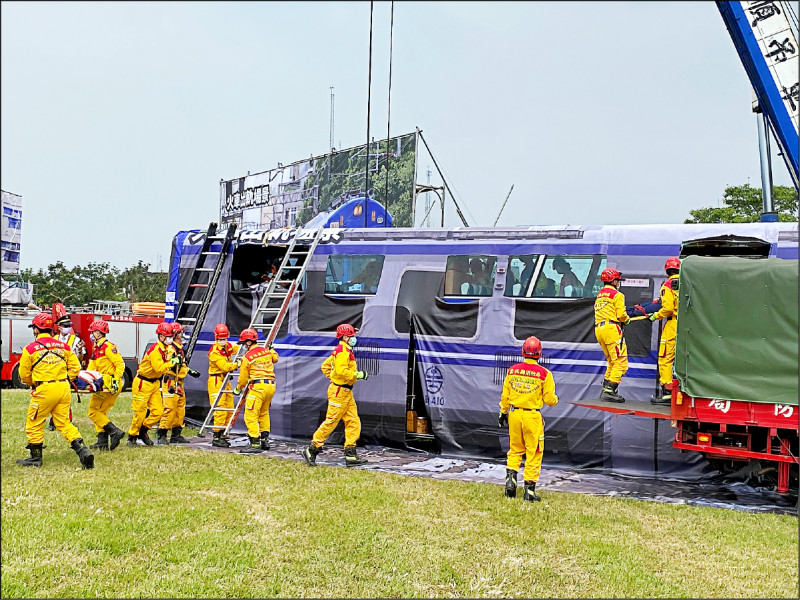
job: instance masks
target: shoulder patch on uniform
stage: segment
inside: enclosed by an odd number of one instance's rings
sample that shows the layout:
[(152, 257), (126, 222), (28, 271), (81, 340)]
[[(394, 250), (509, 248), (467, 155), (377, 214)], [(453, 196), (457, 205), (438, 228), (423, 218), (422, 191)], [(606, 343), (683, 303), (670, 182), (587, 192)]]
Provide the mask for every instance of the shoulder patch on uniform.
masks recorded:
[(117, 354), (118, 352), (117, 348), (113, 346), (111, 350), (113, 354)]

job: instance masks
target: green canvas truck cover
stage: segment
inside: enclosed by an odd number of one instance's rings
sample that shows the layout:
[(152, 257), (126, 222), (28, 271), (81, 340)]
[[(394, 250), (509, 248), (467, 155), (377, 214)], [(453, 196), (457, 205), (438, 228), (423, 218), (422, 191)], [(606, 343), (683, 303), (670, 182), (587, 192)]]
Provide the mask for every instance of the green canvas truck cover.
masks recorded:
[(695, 397), (798, 405), (798, 261), (773, 258), (752, 259), (748, 258), (688, 256), (682, 263), (680, 275), (676, 349), (674, 369), (683, 391)]

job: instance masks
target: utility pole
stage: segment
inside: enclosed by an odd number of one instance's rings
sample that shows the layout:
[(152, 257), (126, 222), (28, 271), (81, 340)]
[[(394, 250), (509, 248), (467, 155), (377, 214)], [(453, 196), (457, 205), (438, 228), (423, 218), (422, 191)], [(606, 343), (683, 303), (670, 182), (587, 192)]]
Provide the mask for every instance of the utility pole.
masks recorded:
[(330, 85), (330, 138), (329, 145), (330, 149), (334, 149), (334, 97), (335, 99), (334, 91), (334, 87)]
[[(429, 214), (432, 202), (430, 196), (430, 192), (427, 192), (425, 199), (425, 214), (427, 215)], [(426, 173), (427, 177), (427, 186), (430, 187), (430, 180), (431, 172), (430, 167), (428, 164)], [(430, 227), (430, 221), (427, 217), (423, 226), (426, 227)]]

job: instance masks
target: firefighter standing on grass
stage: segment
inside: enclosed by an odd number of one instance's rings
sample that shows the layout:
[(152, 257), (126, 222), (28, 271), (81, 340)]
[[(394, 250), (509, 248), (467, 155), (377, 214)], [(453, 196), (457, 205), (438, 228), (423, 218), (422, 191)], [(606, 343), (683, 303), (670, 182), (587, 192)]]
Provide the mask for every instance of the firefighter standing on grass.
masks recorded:
[(178, 443), (173, 429), (179, 421), (180, 405), (181, 401), (185, 412), (185, 396), (183, 392), (184, 380), (190, 370), (185, 362), (185, 357), (182, 346), (183, 326), (176, 322), (170, 324), (173, 338), (172, 345), (173, 355), (180, 358), (178, 364), (170, 368), (162, 379), (162, 387), (163, 413), (158, 424), (156, 445), (167, 445), (172, 441), (166, 436), (171, 433), (176, 443)]
[(68, 416), (71, 396), (70, 381), (76, 378), (80, 370), (80, 365), (75, 355), (69, 347), (52, 336), (54, 326), (52, 314), (43, 312), (35, 316), (29, 327), (33, 328), (35, 341), (25, 347), (19, 361), (19, 376), (25, 384), (31, 386), (31, 398), (26, 420), (26, 434), (31, 457), (16, 460), (21, 466), (42, 466), (42, 455), (45, 419), (52, 414), (56, 428), (67, 440), (80, 459), (83, 468), (92, 469), (94, 465), (94, 457), (90, 450), (86, 447), (79, 431), (69, 420)]
[(279, 356), (272, 346), (265, 348), (257, 345), (258, 335), (255, 329), (247, 328), (240, 333), (240, 342), (248, 350), (242, 359), (239, 377), (234, 394), (245, 393), (244, 421), (247, 427), (250, 445), (239, 451), (243, 453), (258, 453), (270, 449), (269, 442), (270, 421), (269, 416), (269, 408), (276, 389), (273, 364), (278, 362)]
[[(209, 362), (207, 387), (210, 405), (213, 406), (215, 399), (220, 391), (226, 374), (239, 368), (239, 363), (234, 359), (240, 348), (239, 345), (228, 342), (229, 330), (225, 324), (220, 323), (214, 328), (215, 342), (208, 354)], [(223, 436), (224, 430), (232, 417), (232, 411), (223, 411), (219, 410), (214, 412), (214, 430), (212, 446), (219, 447), (230, 447), (230, 442)], [(232, 389), (229, 382), (220, 397), (216, 407), (234, 409)]]
[[(148, 435), (149, 428), (159, 422), (163, 412), (163, 402), (161, 394), (161, 379), (170, 369), (180, 363), (180, 357), (174, 354), (172, 328), (171, 323), (161, 322), (155, 330), (159, 340), (148, 349), (138, 367), (137, 373), (132, 385), (132, 407), (133, 417), (128, 431), (129, 437), (127, 444), (133, 447), (137, 446), (137, 439), (150, 446), (154, 445)], [(151, 415), (145, 417), (149, 408)]]
[(626, 399), (616, 392), (623, 376), (628, 369), (627, 347), (623, 335), (623, 327), (630, 319), (626, 311), (624, 295), (618, 290), (623, 276), (619, 271), (613, 268), (607, 268), (601, 272), (601, 281), (605, 284), (598, 293), (594, 306), (595, 322), (595, 335), (605, 355), (607, 363), (600, 400), (609, 402), (624, 403)]
[(88, 415), (94, 424), (97, 435), (97, 442), (89, 447), (101, 450), (115, 450), (126, 433), (109, 420), (108, 413), (115, 404), (121, 391), (121, 381), (126, 367), (116, 345), (107, 340), (106, 336), (109, 332), (109, 324), (103, 320), (94, 320), (89, 327), (89, 334), (93, 342), (93, 349), (88, 366), (88, 370), (95, 370), (104, 375), (112, 376), (110, 391), (105, 390), (92, 394), (88, 409)]
[(358, 370), (353, 350), (357, 342), (355, 329), (349, 324), (342, 324), (337, 327), (336, 335), (340, 342), (320, 368), (330, 381), (327, 392), (328, 402), (326, 418), (314, 434), (311, 443), (303, 452), (304, 458), (309, 466), (316, 466), (316, 459), (325, 441), (341, 419), (345, 422), (345, 462), (348, 467), (364, 464), (367, 460), (359, 459), (356, 452), (356, 442), (360, 436), (361, 425), (352, 391), (354, 383), (360, 379), (367, 380), (368, 374), (364, 371)]
[(665, 264), (665, 271), (668, 278), (661, 287), (660, 292), (661, 308), (649, 316), (650, 321), (665, 319), (666, 321), (661, 334), (658, 357), (658, 365), (660, 388), (660, 394), (651, 399), (651, 404), (670, 404), (673, 377), (672, 372), (675, 355), (675, 344), (677, 327), (676, 322), (678, 306), (678, 299), (680, 260), (676, 257), (670, 257)]
[[(62, 303), (55, 303), (52, 308), (52, 313), (54, 322), (53, 335), (54, 339), (62, 342), (69, 346), (77, 358), (81, 367), (85, 367), (86, 348), (85, 344), (79, 336), (75, 334), (72, 326), (71, 319), (67, 313), (66, 309)], [(55, 431), (55, 427), (52, 416), (48, 424), (48, 431)], [(69, 414), (69, 421), (73, 422), (73, 413), (70, 405)]]
[(558, 402), (553, 377), (549, 370), (538, 364), (542, 347), (539, 339), (532, 336), (526, 339), (522, 347), (523, 362), (515, 364), (508, 369), (504, 382), (500, 403), (498, 426), (509, 428), (509, 450), (507, 454), (505, 493), (506, 497), (515, 497), (517, 488), (517, 474), (524, 456), (525, 464), (523, 473), (524, 487), (523, 499), (531, 502), (540, 501), (541, 497), (535, 493), (535, 487), (540, 475), (544, 445), (544, 421), (539, 411), (544, 405), (555, 406)]

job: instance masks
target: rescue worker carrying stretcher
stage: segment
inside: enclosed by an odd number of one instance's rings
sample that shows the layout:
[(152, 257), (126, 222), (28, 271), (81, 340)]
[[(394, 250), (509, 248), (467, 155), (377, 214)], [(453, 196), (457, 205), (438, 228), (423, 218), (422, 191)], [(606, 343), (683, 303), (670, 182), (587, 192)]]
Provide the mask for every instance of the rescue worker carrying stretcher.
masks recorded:
[(538, 364), (542, 348), (540, 340), (532, 335), (524, 341), (521, 353), (524, 358), (523, 362), (512, 365), (507, 371), (502, 390), (498, 420), (499, 427), (509, 427), (509, 450), (507, 454), (505, 493), (506, 497), (515, 497), (517, 488), (517, 474), (524, 457), (525, 463), (523, 474), (524, 488), (523, 499), (532, 502), (540, 501), (541, 497), (535, 493), (535, 487), (540, 475), (544, 446), (544, 420), (539, 412), (543, 405), (554, 406), (558, 403), (553, 377), (549, 370)]
[(361, 425), (352, 391), (354, 383), (359, 379), (368, 380), (368, 373), (358, 369), (352, 348), (357, 344), (356, 332), (351, 324), (341, 324), (337, 327), (336, 335), (340, 342), (321, 366), (322, 372), (330, 381), (327, 392), (328, 402), (326, 418), (313, 435), (311, 443), (303, 452), (304, 458), (309, 466), (316, 466), (316, 459), (325, 441), (341, 419), (345, 423), (345, 464), (349, 467), (365, 464), (366, 460), (358, 458), (356, 451), (356, 442), (360, 436)]
[[(207, 388), (210, 406), (214, 405), (215, 399), (220, 391), (226, 374), (239, 368), (241, 361), (233, 360), (239, 350), (239, 346), (228, 342), (229, 330), (225, 324), (221, 323), (214, 328), (215, 341), (208, 353), (209, 362)], [(214, 430), (212, 446), (219, 447), (230, 447), (230, 443), (224, 435), (224, 430), (232, 417), (232, 410), (234, 406), (232, 389), (229, 382), (218, 400), (217, 407), (231, 409), (227, 411), (217, 410), (214, 414)]]
[[(172, 327), (170, 323), (162, 322), (155, 329), (159, 340), (148, 349), (138, 367), (137, 373), (132, 385), (132, 407), (133, 417), (128, 431), (129, 437), (127, 445), (135, 448), (138, 439), (148, 446), (155, 445), (148, 435), (150, 427), (158, 423), (163, 413), (163, 402), (161, 392), (161, 379), (170, 369), (180, 364), (180, 357), (174, 354)], [(146, 416), (149, 408), (149, 416)]]
[(666, 321), (661, 334), (658, 357), (658, 365), (660, 388), (660, 395), (654, 396), (651, 400), (651, 404), (662, 404), (667, 405), (671, 403), (671, 394), (673, 378), (672, 372), (675, 355), (675, 345), (677, 326), (678, 299), (680, 260), (676, 257), (670, 257), (665, 264), (665, 271), (668, 278), (662, 285), (660, 291), (661, 308), (649, 316), (650, 321), (665, 319)]
[(108, 413), (115, 404), (121, 392), (121, 383), (125, 368), (124, 362), (116, 345), (107, 340), (106, 336), (109, 332), (108, 322), (99, 319), (92, 322), (89, 326), (89, 334), (93, 343), (93, 348), (88, 368), (112, 377), (110, 390), (105, 389), (92, 394), (88, 409), (88, 415), (94, 424), (97, 435), (97, 442), (89, 448), (101, 450), (113, 450), (117, 448), (120, 442), (124, 438), (125, 432), (110, 421)]
[(627, 347), (623, 335), (623, 326), (628, 323), (630, 318), (626, 311), (624, 295), (619, 291), (622, 275), (619, 271), (613, 268), (607, 268), (601, 272), (601, 281), (605, 284), (598, 293), (594, 306), (595, 320), (595, 335), (603, 351), (607, 361), (602, 393), (600, 397), (601, 401), (621, 403), (625, 402), (625, 398), (618, 394), (617, 390), (623, 376), (628, 369)]
[(247, 427), (250, 445), (242, 449), (240, 453), (258, 453), (270, 449), (269, 440), (270, 423), (269, 409), (276, 390), (274, 369), (273, 365), (278, 362), (279, 356), (272, 346), (265, 348), (257, 345), (258, 335), (256, 329), (248, 328), (240, 333), (240, 342), (247, 350), (241, 362), (239, 378), (234, 391), (235, 396), (243, 392), (245, 405), (244, 422)]
[[(174, 355), (180, 357), (180, 362), (169, 370), (162, 380), (162, 395), (164, 411), (158, 426), (156, 445), (166, 445), (172, 443), (189, 443), (181, 434), (186, 402), (184, 380), (187, 374), (197, 378), (201, 374), (187, 366), (183, 346), (183, 339), (184, 329), (180, 323), (172, 322), (171, 327), (173, 339), (172, 347)], [(167, 434), (171, 434), (171, 438), (167, 438)]]
[(26, 448), (30, 450), (30, 457), (16, 460), (21, 466), (42, 466), (42, 456), (45, 421), (52, 413), (56, 429), (64, 436), (78, 456), (84, 469), (94, 468), (94, 457), (91, 451), (86, 447), (79, 431), (68, 419), (71, 394), (70, 381), (76, 378), (80, 370), (80, 364), (76, 356), (66, 344), (55, 339), (52, 334), (54, 326), (52, 314), (43, 312), (36, 315), (29, 326), (33, 329), (35, 340), (23, 349), (19, 362), (19, 375), (22, 382), (32, 387), (31, 398), (26, 420), (26, 434), (28, 443)]

